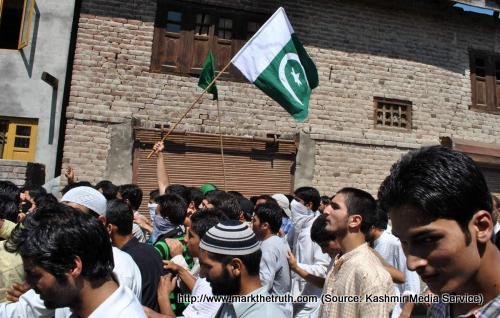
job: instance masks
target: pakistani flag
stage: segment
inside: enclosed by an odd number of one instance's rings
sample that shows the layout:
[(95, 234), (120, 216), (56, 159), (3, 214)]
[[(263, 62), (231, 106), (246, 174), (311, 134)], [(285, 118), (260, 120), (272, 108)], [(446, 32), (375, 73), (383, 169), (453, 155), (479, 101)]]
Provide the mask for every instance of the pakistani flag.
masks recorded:
[(315, 65), (299, 41), (285, 13), (284, 9), (280, 7), (272, 16), (233, 58), (231, 62), (240, 70), (245, 77), (281, 105), (297, 120), (302, 121), (308, 117), (308, 105), (312, 89), (318, 86), (318, 75)]
[[(210, 83), (214, 80), (215, 66), (214, 68), (215, 60), (213, 54), (209, 52), (203, 66), (199, 79), (198, 86), (204, 89), (206, 89)], [(213, 94), (213, 100), (218, 100), (218, 93), (217, 88), (215, 82), (208, 88), (207, 92)]]

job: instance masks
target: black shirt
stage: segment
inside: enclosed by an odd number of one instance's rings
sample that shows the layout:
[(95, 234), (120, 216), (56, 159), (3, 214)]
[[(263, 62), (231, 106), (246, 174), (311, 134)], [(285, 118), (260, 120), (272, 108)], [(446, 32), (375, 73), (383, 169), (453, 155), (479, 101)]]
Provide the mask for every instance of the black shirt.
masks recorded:
[(134, 237), (122, 247), (122, 251), (128, 253), (133, 259), (137, 265), (141, 273), (142, 281), (142, 295), (141, 304), (150, 308), (158, 312), (159, 308), (157, 297), (157, 290), (160, 278), (164, 271), (163, 268), (163, 264), (160, 256), (153, 246), (143, 243), (141, 243)]

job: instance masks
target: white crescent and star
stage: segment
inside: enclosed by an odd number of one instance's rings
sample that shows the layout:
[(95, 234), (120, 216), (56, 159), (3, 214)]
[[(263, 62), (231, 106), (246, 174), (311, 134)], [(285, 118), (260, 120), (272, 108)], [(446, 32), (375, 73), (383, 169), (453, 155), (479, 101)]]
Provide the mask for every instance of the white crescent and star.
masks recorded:
[[(297, 61), (299, 65), (302, 70), (302, 74), (305, 74), (305, 71), (303, 67), (297, 54), (293, 53), (287, 53), (282, 57), (279, 67), (279, 78), (281, 82), (285, 88), (290, 94), (296, 102), (297, 101), (300, 105), (303, 105), (301, 101), (297, 96), (293, 89), (291, 87), (285, 74), (285, 68), (288, 61), (291, 60)], [(296, 84), (300, 86), (303, 84), (300, 78), (301, 73), (296, 73), (292, 66), (292, 70), (291, 74)], [(306, 77), (304, 75), (304, 79), (307, 85), (309, 85)]]

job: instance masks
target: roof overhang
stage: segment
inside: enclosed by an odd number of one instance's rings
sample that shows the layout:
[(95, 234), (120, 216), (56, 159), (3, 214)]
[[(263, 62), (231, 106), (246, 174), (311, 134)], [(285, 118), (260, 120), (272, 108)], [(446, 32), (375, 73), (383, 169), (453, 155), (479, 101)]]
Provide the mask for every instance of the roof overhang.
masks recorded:
[(459, 1), (453, 1), (455, 2), (473, 6), (486, 9), (490, 9), (496, 11), (500, 11), (500, 1), (490, 0), (463, 0)]
[(471, 157), (475, 162), (481, 165), (500, 167), (500, 145), (496, 144), (486, 143), (479, 142), (461, 139), (448, 137), (441, 137), (440, 140), (442, 145), (464, 153)]

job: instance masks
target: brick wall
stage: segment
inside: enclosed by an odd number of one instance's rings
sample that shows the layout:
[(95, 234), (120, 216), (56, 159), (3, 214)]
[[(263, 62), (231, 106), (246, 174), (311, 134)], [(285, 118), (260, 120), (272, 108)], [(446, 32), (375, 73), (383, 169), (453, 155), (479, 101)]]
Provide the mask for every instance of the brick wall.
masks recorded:
[[(499, 25), (489, 17), (462, 13), (451, 8), (433, 7), (433, 2), (412, 3), (412, 7), (390, 8), (351, 1), (233, 1), (228, 4), (224, 1), (200, 1), (260, 12), (270, 12), (283, 3), (296, 32), (306, 46), (318, 68), (320, 84), (311, 97), (309, 120), (298, 124), (279, 106), (250, 84), (222, 81), (218, 82), (223, 130), (224, 134), (264, 136), (269, 133), (291, 136), (300, 130), (307, 131), (316, 142), (316, 164), (313, 184), (323, 192), (332, 192), (344, 185), (363, 187), (374, 193), (391, 164), (405, 151), (427, 144), (437, 144), (441, 135), (500, 144), (500, 116), (469, 111), (471, 100), (468, 49), (499, 51), (494, 45), (500, 41)], [(156, 1), (146, 0), (125, 3), (115, 0), (83, 1), (78, 33), (69, 104), (67, 111), (68, 124), (64, 152), (64, 162), (75, 167), (82, 179), (96, 181), (103, 178), (110, 145), (109, 125), (125, 123), (137, 117), (146, 128), (158, 123), (174, 123), (201, 91), (197, 86), (197, 78), (167, 74), (149, 73)], [(410, 100), (413, 104), (413, 128), (410, 133), (373, 129), (373, 96)], [(215, 102), (206, 97), (188, 116), (178, 129), (201, 132), (216, 132), (218, 120)]]
[(22, 161), (6, 160), (0, 160), (0, 180), (6, 180), (10, 181), (14, 183), (18, 186), (24, 186), (26, 177), (27, 162)]

